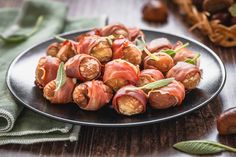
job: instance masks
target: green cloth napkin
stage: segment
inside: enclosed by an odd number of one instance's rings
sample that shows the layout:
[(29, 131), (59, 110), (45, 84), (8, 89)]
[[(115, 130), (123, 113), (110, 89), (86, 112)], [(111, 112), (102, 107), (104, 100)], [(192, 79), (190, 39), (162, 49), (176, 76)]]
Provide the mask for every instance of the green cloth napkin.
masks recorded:
[(54, 35), (63, 32), (73, 30), (77, 30), (85, 28), (99, 27), (104, 26), (106, 20), (105, 16), (90, 18), (82, 18), (74, 20), (67, 20), (67, 7), (61, 3), (53, 1), (38, 1), (28, 0), (25, 1), (21, 10), (6, 8), (0, 9), (0, 33), (4, 35), (19, 34), (29, 32), (33, 28), (36, 21), (39, 16), (43, 15), (44, 19), (40, 27), (39, 31), (27, 40), (21, 43), (13, 44), (6, 44), (0, 41), (0, 118), (0, 145), (12, 143), (27, 144), (39, 142), (68, 140), (73, 141), (78, 139), (80, 127), (50, 119), (23, 108), (23, 105), (17, 103), (11, 95), (6, 86), (5, 77), (7, 70), (12, 60), (19, 54), (26, 49), (37, 43), (41, 42)]

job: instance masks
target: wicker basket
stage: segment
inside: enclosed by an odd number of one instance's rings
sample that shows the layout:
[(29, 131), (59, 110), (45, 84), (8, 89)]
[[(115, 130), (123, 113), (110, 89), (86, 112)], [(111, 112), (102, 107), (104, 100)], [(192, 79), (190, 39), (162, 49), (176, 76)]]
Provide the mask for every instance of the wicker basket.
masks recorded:
[(191, 23), (193, 26), (189, 29), (192, 30), (196, 28), (197, 28), (204, 34), (208, 36), (210, 40), (216, 44), (220, 45), (224, 47), (231, 47), (236, 46), (236, 25), (231, 25), (233, 26), (228, 27), (224, 25), (220, 24), (218, 20), (211, 20), (211, 21), (206, 17), (209, 16), (209, 13), (205, 12), (199, 12), (196, 7), (192, 4), (192, 0), (175, 0), (176, 4), (178, 5), (180, 10), (186, 15), (188, 19)]

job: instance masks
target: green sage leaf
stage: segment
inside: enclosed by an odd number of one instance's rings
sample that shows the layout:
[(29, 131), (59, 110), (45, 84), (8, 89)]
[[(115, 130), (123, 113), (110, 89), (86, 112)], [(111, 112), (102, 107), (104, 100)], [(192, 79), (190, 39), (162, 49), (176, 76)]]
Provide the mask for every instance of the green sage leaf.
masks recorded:
[(66, 74), (64, 68), (64, 64), (65, 63), (61, 62), (58, 69), (57, 73), (56, 82), (56, 87), (55, 91), (59, 90), (64, 84), (66, 81)]
[(163, 50), (160, 52), (163, 52), (169, 55), (173, 58), (175, 56), (176, 52), (174, 50), (168, 49), (167, 50)]
[(57, 39), (57, 40), (62, 42), (67, 40), (68, 39), (58, 36), (60, 35), (55, 35), (54, 38)]
[(137, 48), (141, 51), (143, 51), (146, 45), (146, 43), (143, 37), (139, 37), (141, 38), (136, 39), (136, 44)]
[(230, 14), (234, 17), (236, 17), (236, 4), (233, 4), (229, 9)]
[(191, 64), (196, 65), (197, 61), (201, 54), (199, 52), (193, 59), (189, 59), (185, 60), (185, 62)]
[(158, 57), (153, 54), (148, 50), (144, 47), (144, 49), (143, 49), (146, 54), (150, 57), (150, 59), (158, 61), (160, 59)]
[(167, 85), (176, 79), (172, 78), (166, 78), (168, 79), (164, 79), (149, 83), (141, 87), (137, 87), (140, 89), (154, 89), (162, 87)]
[(175, 147), (176, 149), (189, 154), (199, 155), (203, 155), (214, 154), (219, 153), (225, 151), (235, 152), (236, 154), (236, 149), (219, 143), (213, 141), (203, 140), (193, 140), (191, 141), (185, 141), (179, 142), (173, 145), (174, 149)]

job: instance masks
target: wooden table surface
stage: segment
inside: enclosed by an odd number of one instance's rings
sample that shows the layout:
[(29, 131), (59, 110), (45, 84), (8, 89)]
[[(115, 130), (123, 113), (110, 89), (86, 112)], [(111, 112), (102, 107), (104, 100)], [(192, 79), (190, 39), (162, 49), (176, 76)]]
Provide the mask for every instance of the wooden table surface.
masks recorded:
[[(176, 11), (174, 7), (170, 5), (168, 21), (166, 24), (160, 25), (147, 23), (142, 20), (141, 8), (145, 0), (67, 0), (63, 1), (69, 6), (69, 17), (94, 16), (104, 14), (108, 15), (110, 22), (118, 21), (130, 26), (137, 26), (143, 28), (150, 28), (176, 34), (185, 35), (193, 38), (203, 43), (208, 46), (216, 52), (225, 64), (227, 72), (227, 81), (221, 93), (207, 105), (198, 110), (180, 118), (151, 125), (128, 128), (107, 128), (89, 127), (83, 126), (79, 134), (79, 140), (73, 143), (67, 142), (59, 142), (43, 143), (28, 145), (8, 145), (0, 147), (0, 156), (20, 156), (24, 157), (29, 156), (116, 156), (181, 156), (190, 156), (174, 150), (171, 145), (179, 141), (197, 139), (208, 139), (218, 141), (225, 144), (236, 147), (236, 135), (226, 136), (219, 136), (216, 129), (215, 120), (218, 115), (224, 110), (235, 105), (236, 83), (235, 79), (236, 75), (236, 48), (222, 48), (213, 44), (206, 38), (197, 32), (188, 32), (188, 26)], [(22, 0), (0, 0), (0, 7), (18, 7), (22, 4)], [(216, 156), (232, 157), (236, 155), (231, 153), (223, 153)]]

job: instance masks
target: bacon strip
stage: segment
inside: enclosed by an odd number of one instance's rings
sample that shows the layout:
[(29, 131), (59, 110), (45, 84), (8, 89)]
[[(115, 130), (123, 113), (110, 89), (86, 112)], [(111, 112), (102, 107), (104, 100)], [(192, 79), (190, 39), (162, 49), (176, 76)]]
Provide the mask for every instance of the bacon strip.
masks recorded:
[(112, 104), (113, 108), (119, 113), (120, 113), (117, 101), (118, 101), (119, 98), (123, 96), (129, 96), (134, 98), (138, 100), (143, 106), (143, 111), (141, 112), (145, 112), (146, 111), (146, 107), (147, 99), (146, 95), (142, 90), (138, 89), (134, 90), (130, 90), (130, 86), (132, 88), (135, 86), (129, 85), (124, 87), (123, 87), (117, 91), (117, 92), (113, 99)]
[(106, 39), (102, 37), (100, 37), (96, 35), (91, 35), (89, 36), (83, 36), (80, 40), (77, 46), (77, 53), (82, 54), (90, 54), (93, 48), (98, 44), (103, 41), (106, 41)]
[(117, 35), (122, 35), (130, 40), (131, 38), (129, 34), (129, 31), (127, 27), (120, 23), (114, 23), (116, 24), (111, 24), (106, 26), (102, 28), (101, 28), (100, 32), (101, 36)]
[(36, 69), (36, 82), (35, 80), (36, 85), (42, 88), (48, 83), (56, 78), (57, 74), (58, 66), (59, 68), (60, 60), (58, 58), (49, 56), (45, 56), (45, 57), (40, 58), (38, 65)]
[(171, 78), (169, 77), (174, 77), (175, 79), (176, 80), (181, 82), (185, 80), (186, 76), (191, 73), (199, 73), (200, 77), (201, 76), (201, 72), (199, 68), (197, 66), (184, 62), (178, 62), (175, 66), (170, 69), (167, 74), (166, 77)]
[(140, 74), (140, 76), (143, 76), (148, 75), (155, 79), (156, 80), (164, 79), (164, 75), (158, 70), (152, 69), (144, 69), (146, 70), (142, 70)]
[(79, 79), (80, 80), (84, 81), (88, 80), (81, 75), (80, 67), (81, 63), (84, 60), (82, 59), (88, 58), (92, 58), (90, 59), (96, 60), (99, 66), (98, 68), (100, 72), (98, 74), (94, 79), (98, 78), (101, 74), (101, 64), (95, 57), (85, 54), (79, 54), (77, 55), (72, 58), (71, 58), (66, 62), (65, 67), (65, 71), (67, 75), (67, 76)]
[(142, 52), (131, 42), (128, 39), (124, 38), (117, 38), (119, 39), (115, 39), (112, 45), (113, 55), (113, 59), (117, 59), (121, 58), (128, 61), (133, 64), (138, 65), (141, 63)]
[(62, 104), (71, 102), (72, 98), (72, 93), (74, 89), (76, 81), (71, 78), (68, 78), (67, 76), (66, 81), (62, 87), (56, 91), (55, 92), (56, 86), (56, 81), (54, 80), (48, 83), (44, 88), (44, 97), (45, 97), (52, 103), (58, 104)]
[[(181, 83), (177, 81), (173, 81), (172, 83), (168, 84), (168, 85), (163, 87), (156, 90), (150, 91), (151, 92), (160, 92), (162, 94), (168, 94), (173, 96), (177, 98), (178, 102), (177, 101), (177, 105), (180, 105), (184, 99), (185, 97), (185, 89), (182, 83)], [(161, 99), (160, 101), (162, 101)]]
[(89, 101), (87, 105), (88, 106), (83, 107), (83, 109), (88, 110), (97, 110), (109, 102), (112, 97), (112, 93), (107, 93), (109, 92), (105, 91), (106, 86), (102, 81), (98, 81), (92, 80), (94, 81), (90, 81), (83, 83), (87, 85), (88, 89), (88, 93)]
[(153, 52), (158, 52), (163, 49), (170, 49), (172, 48), (172, 44), (171, 43), (168, 39), (164, 38), (158, 38), (151, 41), (151, 42), (147, 44), (147, 48), (150, 52), (155, 53)]
[(120, 59), (117, 59), (110, 62), (109, 62), (105, 65), (105, 69), (103, 79), (103, 80), (105, 84), (108, 80), (116, 78), (121, 78), (121, 79), (129, 81), (132, 84), (136, 84), (137, 80), (138, 82), (139, 68), (128, 62)]

